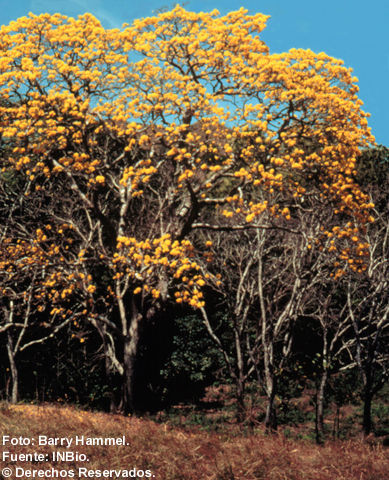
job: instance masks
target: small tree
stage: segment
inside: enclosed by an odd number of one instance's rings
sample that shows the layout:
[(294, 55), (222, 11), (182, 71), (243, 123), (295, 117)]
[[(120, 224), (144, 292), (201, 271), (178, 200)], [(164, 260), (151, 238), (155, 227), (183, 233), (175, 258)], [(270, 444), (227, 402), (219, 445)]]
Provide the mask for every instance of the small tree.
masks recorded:
[[(208, 333), (221, 353), (228, 371), (228, 375), (234, 384), (237, 404), (237, 421), (243, 421), (246, 417), (245, 392), (247, 382), (255, 370), (255, 364), (252, 360), (256, 354), (255, 341), (257, 331), (251, 320), (252, 311), (258, 301), (256, 268), (257, 270), (257, 259), (255, 253), (255, 230), (240, 232), (221, 232), (217, 235), (212, 235), (213, 241), (208, 241), (212, 252), (208, 258), (211, 264), (212, 277), (207, 278), (208, 284), (212, 283), (209, 295), (214, 297), (213, 310), (217, 305), (217, 312), (223, 314), (224, 322), (220, 326), (220, 315), (213, 315), (209, 311), (208, 305), (201, 307), (201, 311), (203, 322)], [(225, 329), (231, 329), (232, 338), (225, 339)]]
[(19, 396), (19, 379), (17, 363), (17, 357), (20, 353), (34, 345), (41, 344), (47, 340), (54, 337), (59, 331), (72, 322), (76, 323), (82, 314), (79, 310), (83, 303), (77, 303), (73, 306), (74, 297), (71, 302), (73, 286), (67, 281), (64, 286), (56, 267), (56, 257), (53, 258), (53, 246), (46, 249), (39, 244), (45, 240), (42, 230), (38, 229), (35, 238), (24, 239), (23, 224), (27, 219), (20, 220), (14, 212), (11, 219), (4, 219), (2, 238), (0, 238), (0, 280), (2, 297), (0, 301), (1, 316), (0, 321), (0, 332), (6, 336), (6, 345), (12, 381), (11, 403), (17, 403)]

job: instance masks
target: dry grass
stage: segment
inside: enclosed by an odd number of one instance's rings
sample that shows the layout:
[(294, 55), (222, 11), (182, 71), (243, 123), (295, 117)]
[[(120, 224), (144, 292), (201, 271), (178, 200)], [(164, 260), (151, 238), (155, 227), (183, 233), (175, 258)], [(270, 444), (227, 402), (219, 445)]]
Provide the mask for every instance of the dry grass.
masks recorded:
[[(81, 446), (69, 449), (85, 453), (91, 460), (87, 463), (76, 462), (64, 464), (42, 463), (17, 463), (25, 469), (75, 469), (86, 466), (90, 469), (126, 469), (151, 470), (157, 480), (253, 480), (257, 479), (276, 480), (384, 480), (389, 478), (389, 451), (381, 446), (373, 446), (361, 441), (339, 441), (320, 447), (301, 441), (286, 440), (282, 435), (267, 436), (263, 434), (241, 436), (189, 431), (158, 424), (148, 420), (81, 411), (71, 407), (62, 407), (51, 405), (38, 406), (28, 405), (7, 406), (3, 404), (0, 408), (0, 432), (15, 437), (21, 436), (38, 438), (38, 434), (53, 437), (74, 437), (79, 434), (88, 437), (118, 437), (125, 435), (129, 446)], [(8, 448), (14, 452), (32, 452), (31, 447), (16, 446)], [(54, 451), (55, 447), (40, 446), (35, 450), (46, 454)]]

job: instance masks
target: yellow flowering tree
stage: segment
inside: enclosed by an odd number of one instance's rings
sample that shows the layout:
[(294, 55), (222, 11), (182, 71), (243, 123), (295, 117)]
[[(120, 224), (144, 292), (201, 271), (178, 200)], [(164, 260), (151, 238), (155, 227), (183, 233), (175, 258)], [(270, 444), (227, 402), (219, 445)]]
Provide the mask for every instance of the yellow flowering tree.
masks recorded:
[[(369, 202), (352, 180), (358, 150), (373, 141), (357, 93), (356, 80), (342, 62), (321, 53), (295, 49), (283, 54), (271, 54), (260, 36), (268, 18), (261, 14), (250, 15), (244, 8), (222, 17), (219, 12), (193, 13), (178, 6), (171, 11), (118, 28), (107, 30), (89, 13), (75, 19), (57, 15), (26, 16), (0, 29), (0, 90), (5, 101), (0, 108), (1, 134), (6, 141), (13, 140), (12, 150), (3, 160), (3, 169), (20, 171), (29, 181), (28, 195), (42, 194), (51, 208), (42, 207), (62, 248), (58, 267), (86, 299), (95, 299), (86, 314), (101, 335), (109, 371), (118, 373), (123, 380), (122, 405), (125, 411), (134, 411), (134, 369), (141, 327), (169, 297), (201, 309), (204, 304), (202, 289), (206, 281), (207, 250), (191, 233), (204, 229), (287, 228), (297, 210), (290, 202), (279, 202), (279, 195), (301, 201), (309, 194), (332, 208), (331, 230), (324, 228), (313, 241), (326, 242), (328, 235), (335, 239), (333, 247), (342, 258), (336, 276), (348, 265), (356, 269), (363, 268), (358, 240), (360, 230), (369, 219)], [(264, 211), (269, 221), (263, 226)]]
[(61, 244), (55, 231), (48, 225), (36, 229), (37, 215), (41, 216), (40, 220), (44, 221), (43, 214), (40, 210), (42, 198), (38, 195), (31, 197), (23, 195), (29, 190), (28, 182), (18, 172), (0, 172), (0, 210), (1, 226), (0, 249), (0, 332), (2, 343), (6, 344), (10, 376), (8, 397), (13, 404), (19, 400), (19, 378), (18, 363), (20, 355), (26, 350), (50, 340), (64, 328), (77, 327), (79, 319), (85, 316), (87, 299), (79, 295), (81, 280), (79, 275), (67, 275), (65, 262), (61, 252), (69, 248), (69, 238)]

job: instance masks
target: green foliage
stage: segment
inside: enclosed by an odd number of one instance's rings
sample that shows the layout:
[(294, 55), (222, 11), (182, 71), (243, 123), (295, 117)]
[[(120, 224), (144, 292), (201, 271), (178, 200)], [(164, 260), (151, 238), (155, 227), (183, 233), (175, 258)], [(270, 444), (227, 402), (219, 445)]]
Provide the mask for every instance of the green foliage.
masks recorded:
[(171, 351), (169, 356), (160, 371), (161, 377), (166, 385), (164, 393), (167, 397), (184, 400), (191, 400), (198, 399), (203, 395), (205, 387), (213, 383), (221, 372), (223, 367), (222, 359), (220, 354), (209, 337), (204, 333), (204, 327), (200, 318), (194, 314), (175, 318), (173, 329), (174, 333), (171, 344)]
[(279, 377), (278, 386), (278, 394), (281, 399), (287, 401), (293, 398), (298, 398), (302, 393), (305, 387), (306, 380), (306, 376), (304, 375), (303, 366), (297, 362), (292, 365), (292, 361), (282, 372), (279, 372), (278, 379)]
[(280, 425), (290, 425), (297, 426), (301, 424), (306, 422), (309, 418), (306, 412), (303, 411), (299, 406), (292, 402), (288, 401), (283, 401), (280, 405), (277, 411), (277, 420)]
[(381, 403), (374, 403), (372, 406), (372, 416), (375, 427), (375, 431), (376, 435), (383, 436), (389, 435), (389, 405)]
[(334, 402), (337, 406), (342, 406), (349, 403), (356, 404), (359, 402), (362, 385), (357, 370), (352, 370), (332, 375), (328, 384), (327, 399), (328, 402)]

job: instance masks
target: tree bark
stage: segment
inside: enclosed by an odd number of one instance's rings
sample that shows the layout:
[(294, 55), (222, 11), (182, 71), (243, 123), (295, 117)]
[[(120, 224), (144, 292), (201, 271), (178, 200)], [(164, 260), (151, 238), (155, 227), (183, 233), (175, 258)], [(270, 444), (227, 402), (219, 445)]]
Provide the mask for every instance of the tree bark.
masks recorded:
[[(266, 430), (270, 431), (274, 431), (277, 429), (277, 425), (275, 401), (277, 387), (277, 383), (274, 371), (274, 367), (273, 363), (274, 359), (273, 345), (265, 337), (264, 333), (262, 333), (262, 341), (264, 360), (265, 389), (267, 396), (267, 403), (265, 421)], [(265, 324), (262, 328), (265, 333)]]
[(135, 366), (137, 350), (137, 342), (132, 338), (126, 338), (124, 343), (123, 362), (124, 370), (123, 383), (123, 406), (125, 414), (131, 414), (135, 413), (136, 409), (135, 402)]
[(235, 350), (237, 362), (236, 367), (236, 376), (235, 380), (236, 386), (237, 413), (237, 421), (242, 423), (245, 419), (246, 415), (246, 411), (244, 399), (245, 387), (245, 364), (241, 346), (241, 340), (239, 331), (237, 323), (235, 318), (234, 337), (235, 335)]
[(13, 345), (12, 338), (10, 333), (8, 330), (7, 335), (7, 350), (10, 368), (11, 373), (12, 385), (11, 391), (10, 402), (13, 404), (17, 403), (19, 398), (19, 386), (18, 371), (15, 359), (15, 355)]
[(324, 428), (324, 392), (328, 376), (328, 372), (325, 367), (321, 376), (320, 381), (317, 392), (316, 399), (316, 417), (315, 421), (316, 433), (316, 440), (317, 444), (324, 444), (325, 437)]
[(265, 422), (265, 426), (267, 431), (276, 431), (277, 429), (277, 420), (275, 402), (275, 398), (276, 394), (275, 383), (273, 379), (273, 386), (269, 394), (268, 393), (268, 398), (266, 410)]
[(137, 308), (133, 299), (131, 309), (131, 316), (128, 334), (125, 336), (123, 348), (123, 361), (124, 375), (123, 394), (124, 414), (131, 414), (136, 413), (135, 382), (135, 371), (139, 345), (141, 324), (144, 318)]
[(322, 370), (319, 385), (317, 390), (316, 401), (316, 416), (315, 420), (316, 440), (317, 444), (324, 444), (325, 439), (324, 426), (324, 397), (325, 389), (328, 377), (328, 327), (322, 318), (321, 320), (323, 335), (323, 342), (321, 362), (322, 364)]

